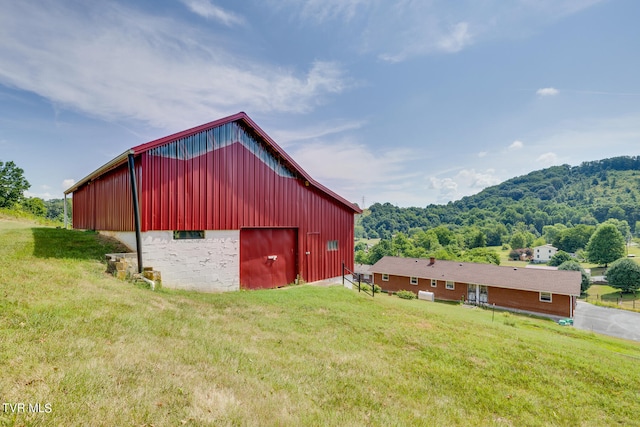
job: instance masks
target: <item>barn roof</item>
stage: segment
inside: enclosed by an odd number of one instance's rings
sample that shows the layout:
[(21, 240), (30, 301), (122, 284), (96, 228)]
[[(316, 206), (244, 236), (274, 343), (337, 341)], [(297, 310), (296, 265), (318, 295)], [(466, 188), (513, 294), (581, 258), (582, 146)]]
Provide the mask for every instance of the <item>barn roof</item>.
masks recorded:
[(430, 259), (418, 258), (404, 258), (385, 256), (370, 268), (371, 272), (407, 277), (416, 277), (426, 279), (448, 280), (463, 283), (484, 285), (503, 288), (539, 292), (547, 292), (564, 295), (580, 295), (581, 273), (577, 271), (552, 271), (548, 270), (519, 268), (486, 264), (452, 261), (436, 260), (432, 263)]
[(243, 111), (239, 113), (164, 137), (133, 147), (105, 164), (66, 190), (64, 194), (72, 193), (88, 182), (92, 181), (127, 162), (129, 154), (138, 155), (165, 144), (214, 128), (233, 122), (241, 123), (258, 137), (266, 147), (279, 157), (288, 168), (307, 182), (312, 187), (357, 213), (363, 212), (356, 205), (343, 198), (315, 180), (299, 165)]

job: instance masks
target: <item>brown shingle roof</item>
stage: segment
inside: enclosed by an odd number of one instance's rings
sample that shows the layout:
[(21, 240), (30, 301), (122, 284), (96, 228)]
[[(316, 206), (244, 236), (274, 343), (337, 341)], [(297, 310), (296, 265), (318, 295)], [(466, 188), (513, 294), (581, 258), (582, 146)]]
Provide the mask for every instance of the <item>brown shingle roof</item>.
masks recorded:
[(469, 283), (511, 289), (524, 290), (538, 292), (548, 292), (564, 295), (580, 295), (581, 273), (577, 271), (554, 271), (538, 269), (530, 269), (465, 262), (437, 260), (432, 264), (429, 259), (417, 258), (404, 258), (385, 256), (370, 268), (371, 273), (386, 274), (408, 277), (416, 277), (426, 279), (448, 280), (463, 283)]

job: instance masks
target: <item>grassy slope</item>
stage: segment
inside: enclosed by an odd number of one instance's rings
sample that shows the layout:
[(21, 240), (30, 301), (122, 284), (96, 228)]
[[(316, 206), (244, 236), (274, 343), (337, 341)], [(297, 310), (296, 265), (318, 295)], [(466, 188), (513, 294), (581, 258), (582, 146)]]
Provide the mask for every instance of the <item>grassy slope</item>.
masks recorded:
[(2, 402), (51, 403), (51, 414), (14, 414), (0, 411), (0, 425), (225, 425), (625, 425), (640, 425), (640, 344), (556, 326), (553, 322), (497, 313), (488, 311), (381, 296), (374, 299), (340, 287), (325, 288), (304, 286), (276, 290), (214, 294), (200, 294), (164, 290), (154, 292), (106, 277), (101, 255), (110, 249), (107, 241), (98, 242), (95, 234), (40, 228), (13, 222), (0, 222), (0, 362), (4, 369), (0, 381), (0, 394)]

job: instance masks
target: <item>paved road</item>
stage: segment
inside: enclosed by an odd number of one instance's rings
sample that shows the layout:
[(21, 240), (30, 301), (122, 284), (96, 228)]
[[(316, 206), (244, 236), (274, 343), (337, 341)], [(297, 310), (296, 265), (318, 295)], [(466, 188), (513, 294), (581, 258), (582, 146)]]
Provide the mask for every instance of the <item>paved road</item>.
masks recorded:
[(631, 340), (640, 341), (640, 313), (598, 306), (581, 301), (578, 301), (574, 319), (574, 327), (599, 333)]

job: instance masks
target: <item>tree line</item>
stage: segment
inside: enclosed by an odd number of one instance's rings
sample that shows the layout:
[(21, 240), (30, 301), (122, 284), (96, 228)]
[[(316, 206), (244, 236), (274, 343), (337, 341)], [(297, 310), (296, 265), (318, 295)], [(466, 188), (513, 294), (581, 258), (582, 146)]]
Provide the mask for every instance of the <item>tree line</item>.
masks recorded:
[(477, 194), (443, 205), (429, 205), (423, 208), (418, 207), (400, 208), (389, 203), (375, 203), (357, 220), (355, 232), (357, 238), (376, 238), (389, 239), (399, 231), (409, 236), (417, 229), (427, 229), (445, 225), (456, 230), (471, 227), (479, 228), (486, 237), (488, 246), (497, 246), (509, 241), (514, 233), (524, 230), (536, 236), (541, 236), (544, 232), (543, 227), (561, 224), (569, 228), (579, 225), (595, 226), (609, 219), (625, 220), (631, 233), (640, 232), (640, 156), (632, 157), (620, 157), (584, 163), (575, 167), (567, 165), (551, 167), (508, 180), (501, 184), (487, 188)]
[[(0, 208), (16, 211), (29, 213), (42, 218), (60, 222), (64, 221), (64, 199), (58, 199), (44, 200), (37, 197), (25, 197), (24, 192), (28, 190), (31, 186), (24, 175), (24, 170), (19, 167), (12, 161), (5, 162), (0, 161)], [(67, 201), (68, 218), (71, 218), (71, 200)]]

